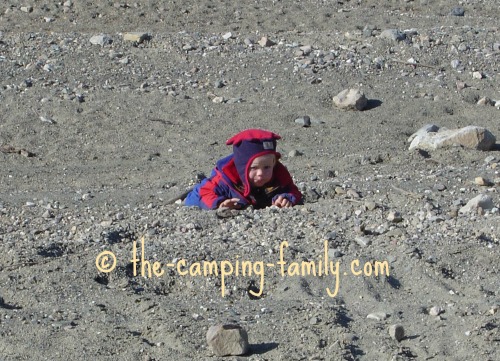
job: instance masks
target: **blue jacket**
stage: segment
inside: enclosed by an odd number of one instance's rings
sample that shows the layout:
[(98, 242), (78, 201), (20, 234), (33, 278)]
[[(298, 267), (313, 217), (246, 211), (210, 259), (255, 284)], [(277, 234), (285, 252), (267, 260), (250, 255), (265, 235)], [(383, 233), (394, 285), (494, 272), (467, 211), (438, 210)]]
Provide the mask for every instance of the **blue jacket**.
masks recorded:
[(241, 179), (235, 166), (233, 154), (217, 161), (216, 167), (212, 171), (210, 177), (205, 179), (194, 188), (188, 195), (184, 204), (187, 206), (195, 206), (205, 209), (216, 209), (222, 201), (227, 199), (238, 198), (242, 207), (252, 205), (256, 208), (263, 208), (271, 205), (274, 200), (280, 196), (286, 197), (294, 205), (298, 203), (302, 199), (302, 195), (294, 183), (292, 178), (285, 166), (277, 161), (273, 171), (273, 177), (271, 181), (263, 187), (252, 189), (249, 195), (245, 197), (244, 194), (245, 185)]

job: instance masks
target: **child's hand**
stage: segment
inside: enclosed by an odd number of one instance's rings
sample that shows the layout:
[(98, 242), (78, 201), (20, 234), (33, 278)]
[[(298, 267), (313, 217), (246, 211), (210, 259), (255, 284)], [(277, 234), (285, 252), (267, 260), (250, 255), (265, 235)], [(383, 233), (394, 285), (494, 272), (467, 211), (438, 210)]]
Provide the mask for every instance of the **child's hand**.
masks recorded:
[(236, 198), (231, 198), (233, 199), (227, 199), (223, 201), (219, 204), (219, 208), (226, 207), (224, 208), (235, 209), (239, 209), (241, 208), (241, 204), (237, 203), (240, 202), (240, 199)]
[(278, 196), (278, 197), (273, 203), (273, 205), (278, 206), (276, 207), (283, 208), (291, 207), (294, 205), (288, 199), (282, 196)]

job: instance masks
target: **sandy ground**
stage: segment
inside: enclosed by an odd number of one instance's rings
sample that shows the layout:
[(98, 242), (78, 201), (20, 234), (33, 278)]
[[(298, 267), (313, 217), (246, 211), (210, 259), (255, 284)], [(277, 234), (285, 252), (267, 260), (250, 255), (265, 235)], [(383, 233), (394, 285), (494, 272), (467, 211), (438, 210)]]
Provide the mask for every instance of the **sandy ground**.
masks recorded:
[[(0, 197), (0, 360), (217, 360), (204, 340), (208, 327), (223, 322), (237, 323), (249, 332), (250, 354), (225, 358), (237, 360), (499, 360), (499, 246), (498, 145), (488, 152), (455, 147), (428, 152), (408, 151), (408, 137), (427, 123), (455, 129), (469, 125), (485, 127), (500, 139), (499, 109), (493, 105), (499, 98), (499, 4), (495, 1), (462, 1), (464, 16), (449, 15), (459, 4), (447, 1), (172, 1), (28, 3), (6, 0), (0, 6)], [(241, 130), (257, 126), (279, 133), (282, 159), (306, 197), (305, 204), (290, 210), (246, 210), (228, 218), (167, 202), (210, 172), (216, 160), (230, 153), (224, 141)], [(266, 269), (264, 275), (193, 276), (182, 276), (171, 266), (183, 258), (187, 265), (205, 261), (244, 260), (277, 265)], [(361, 88), (369, 99), (367, 110), (346, 112), (333, 108), (331, 98), (346, 88)], [(288, 273), (292, 264), (325, 261), (325, 240), (328, 259), (340, 266), (339, 276)], [(134, 241), (140, 258), (142, 236), (146, 261), (163, 263), (162, 276), (141, 277), (142, 262), (132, 263)], [(462, 214), (457, 210), (480, 193), (491, 196), (493, 209)], [(108, 273), (98, 271), (95, 258), (105, 250), (116, 254), (116, 268)], [(352, 274), (386, 261), (391, 274)], [(406, 336), (398, 342), (390, 337), (388, 327), (401, 324)], [(406, 36), (400, 42), (380, 36), (386, 29), (397, 29)], [(139, 44), (123, 39), (126, 31), (147, 34)], [(308, 114), (312, 126), (304, 129), (294, 119)], [(264, 35), (276, 44), (266, 47), (257, 44)], [(281, 253), (287, 263), (283, 275), (277, 264)], [(103, 45), (94, 45), (90, 38), (105, 34)], [(484, 96), (492, 100), (491, 105), (476, 104)], [(250, 291), (263, 289), (262, 295), (254, 298)], [(479, 186), (476, 176), (490, 181)]]

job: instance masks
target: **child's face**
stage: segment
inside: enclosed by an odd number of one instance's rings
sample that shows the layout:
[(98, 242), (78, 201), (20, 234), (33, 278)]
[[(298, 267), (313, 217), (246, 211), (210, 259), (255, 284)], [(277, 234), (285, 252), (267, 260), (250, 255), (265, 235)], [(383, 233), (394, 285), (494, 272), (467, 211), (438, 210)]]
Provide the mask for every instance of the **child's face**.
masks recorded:
[(268, 154), (261, 156), (254, 159), (249, 168), (249, 173), (248, 177), (250, 185), (253, 187), (259, 187), (263, 186), (271, 180), (273, 175), (273, 171), (275, 164), (276, 160), (274, 154)]

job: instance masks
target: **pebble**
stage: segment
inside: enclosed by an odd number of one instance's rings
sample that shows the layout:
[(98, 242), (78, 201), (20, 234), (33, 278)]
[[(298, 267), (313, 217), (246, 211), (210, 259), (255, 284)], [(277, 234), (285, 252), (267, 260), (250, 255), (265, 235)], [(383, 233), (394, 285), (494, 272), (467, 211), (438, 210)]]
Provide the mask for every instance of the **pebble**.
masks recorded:
[(20, 9), (23, 12), (27, 13), (31, 13), (33, 11), (33, 7), (31, 6), (21, 6)]
[(451, 10), (450, 15), (454, 16), (463, 17), (465, 13), (465, 10), (461, 7), (456, 7)]
[(403, 219), (401, 213), (397, 211), (390, 211), (387, 217), (387, 220), (394, 223), (398, 223), (402, 221)]
[(479, 105), (483, 106), (485, 105), (489, 105), (493, 106), (494, 104), (494, 103), (490, 98), (486, 97), (482, 97), (482, 98), (478, 100), (476, 104)]
[(403, 32), (397, 29), (385, 29), (380, 35), (380, 37), (394, 41), (402, 41), (406, 39), (406, 34)]
[(233, 36), (234, 35), (230, 32), (228, 32), (224, 34), (223, 33), (222, 37), (224, 40), (228, 40), (232, 38)]
[(386, 320), (388, 316), (386, 313), (382, 312), (374, 312), (376, 313), (371, 313), (367, 315), (367, 319), (370, 319), (378, 321), (382, 321)]
[(446, 185), (442, 184), (443, 183), (439, 183), (435, 185), (434, 188), (439, 191), (443, 191), (447, 189)]
[(438, 306), (434, 306), (430, 308), (428, 313), (432, 316), (438, 316), (444, 312), (444, 310), (440, 307)]
[(365, 237), (359, 237), (359, 236), (355, 238), (355, 242), (360, 246), (364, 248), (364, 247), (368, 247), (371, 243), (371, 240), (370, 240)]
[(491, 186), (494, 184), (491, 181), (482, 177), (477, 177), (474, 179), (474, 183), (477, 185), (482, 186)]
[(211, 326), (206, 335), (206, 339), (209, 346), (216, 356), (245, 355), (249, 349), (248, 336), (246, 331), (241, 326), (232, 324), (226, 324), (224, 325)]
[(391, 338), (399, 342), (400, 341), (404, 338), (405, 332), (403, 326), (399, 324), (396, 324), (389, 326), (389, 334)]
[(100, 35), (95, 35), (91, 37), (89, 41), (90, 41), (91, 44), (96, 45), (104, 46), (112, 43), (112, 38), (107, 35), (102, 34)]
[(474, 71), (472, 75), (473, 79), (481, 79), (483, 78), (483, 74), (481, 72), (477, 71)]
[(295, 119), (295, 123), (296, 123), (304, 127), (310, 127), (311, 125), (311, 121), (309, 116), (306, 115)]
[(348, 189), (347, 192), (347, 196), (348, 196), (354, 199), (358, 199), (361, 198), (360, 194), (354, 190), (352, 189)]
[(150, 38), (150, 36), (148, 33), (140, 32), (128, 32), (123, 34), (123, 40), (125, 41), (129, 41), (137, 43), (141, 43), (146, 40)]
[(460, 60), (455, 59), (451, 61), (450, 64), (453, 69), (455, 69), (459, 68), (461, 64), (462, 64)]
[(377, 208), (377, 204), (375, 202), (371, 201), (365, 201), (364, 205), (365, 209), (370, 210), (368, 211), (372, 211), (376, 209)]
[(270, 47), (274, 45), (276, 45), (276, 43), (272, 41), (267, 37), (265, 37), (265, 36), (261, 38), (258, 43), (261, 47)]
[(302, 155), (303, 154), (299, 151), (294, 149), (295, 150), (291, 150), (288, 154), (289, 157), (297, 157)]

